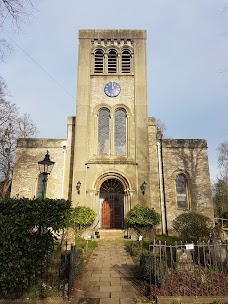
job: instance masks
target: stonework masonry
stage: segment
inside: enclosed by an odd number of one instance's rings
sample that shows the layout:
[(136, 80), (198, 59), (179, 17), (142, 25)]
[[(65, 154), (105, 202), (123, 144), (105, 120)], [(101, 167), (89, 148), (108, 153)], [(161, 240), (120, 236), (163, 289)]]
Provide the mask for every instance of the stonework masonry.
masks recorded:
[[(13, 175), (11, 197), (22, 196), (32, 198), (37, 196), (39, 179), (38, 161), (42, 160), (47, 150), (55, 164), (53, 170), (48, 178), (46, 196), (50, 198), (64, 198), (72, 201), (73, 206), (84, 205), (93, 208), (97, 215), (96, 222), (97, 228), (118, 229), (124, 229), (124, 218), (127, 212), (138, 203), (152, 207), (161, 214), (162, 222), (158, 228), (161, 232), (165, 233), (165, 220), (167, 220), (168, 230), (172, 233), (172, 221), (181, 213), (190, 210), (202, 213), (214, 219), (206, 139), (157, 139), (157, 132), (156, 119), (148, 116), (146, 46), (146, 30), (80, 30), (79, 35), (79, 46), (77, 92), (76, 115), (68, 118), (67, 139), (19, 139), (17, 143), (15, 167)], [(101, 115), (105, 110), (108, 115), (108, 121), (104, 122)], [(106, 94), (104, 90), (108, 83), (111, 91), (110, 95)], [(121, 119), (116, 116), (117, 111), (125, 114)], [(115, 95), (116, 83), (122, 89)], [(105, 153), (100, 147), (103, 143), (106, 147)], [(81, 186), (79, 191), (75, 188), (79, 181)], [(117, 153), (116, 147), (125, 152)]]

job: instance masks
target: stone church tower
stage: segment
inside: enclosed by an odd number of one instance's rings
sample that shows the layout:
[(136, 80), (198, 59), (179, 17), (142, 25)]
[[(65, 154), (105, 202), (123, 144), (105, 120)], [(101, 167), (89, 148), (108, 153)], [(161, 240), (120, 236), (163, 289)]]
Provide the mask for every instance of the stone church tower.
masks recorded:
[(84, 205), (93, 208), (97, 215), (97, 227), (109, 229), (124, 229), (124, 216), (133, 206), (139, 203), (156, 209), (162, 216), (161, 230), (171, 229), (173, 219), (183, 211), (190, 210), (203, 213), (213, 218), (213, 214), (207, 153), (207, 145), (205, 140), (167, 140), (157, 139), (156, 118), (148, 118), (147, 83), (146, 42), (146, 31), (140, 30), (80, 30), (79, 35), (79, 45), (76, 117), (68, 117), (68, 139), (18, 139), (17, 149), (11, 196), (18, 196), (35, 197), (40, 196), (40, 187), (42, 179), (39, 173), (37, 163), (43, 156), (47, 149), (55, 164), (47, 184), (46, 195), (51, 198), (64, 198), (72, 201), (74, 205)]

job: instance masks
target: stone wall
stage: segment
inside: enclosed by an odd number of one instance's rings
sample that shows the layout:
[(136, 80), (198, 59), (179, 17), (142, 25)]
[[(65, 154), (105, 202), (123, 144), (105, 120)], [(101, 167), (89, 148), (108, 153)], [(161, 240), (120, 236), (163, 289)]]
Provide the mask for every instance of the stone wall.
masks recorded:
[(13, 175), (12, 184), (11, 197), (17, 197), (15, 196), (23, 197), (32, 198), (36, 196), (37, 184), (37, 180), (39, 173), (38, 161), (43, 160), (47, 150), (48, 150), (50, 155), (50, 159), (55, 162), (52, 172), (48, 178), (47, 191), (46, 196), (52, 198), (63, 198), (64, 196), (63, 192), (64, 174), (64, 167), (65, 161), (64, 161), (66, 150), (64, 147), (67, 143), (65, 139), (18, 139), (17, 144), (15, 165)]
[(188, 184), (190, 209), (192, 211), (203, 214), (213, 219), (214, 217), (212, 198), (209, 169), (207, 150), (207, 144), (206, 140), (200, 139), (166, 139), (162, 141), (162, 150), (164, 169), (165, 191), (168, 227), (172, 228), (172, 221), (184, 210), (178, 210), (176, 196), (176, 187), (175, 178), (178, 173), (183, 173), (186, 175)]

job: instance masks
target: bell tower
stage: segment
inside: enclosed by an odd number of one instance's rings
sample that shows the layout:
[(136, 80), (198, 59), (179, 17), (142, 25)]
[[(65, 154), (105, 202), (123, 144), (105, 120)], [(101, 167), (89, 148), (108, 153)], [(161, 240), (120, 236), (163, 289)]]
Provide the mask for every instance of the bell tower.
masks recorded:
[[(124, 215), (134, 206), (138, 203), (150, 206), (149, 159), (148, 136), (147, 74), (146, 67), (146, 31), (142, 30), (79, 30), (79, 39), (78, 73), (74, 156), (73, 167), (72, 200), (74, 204), (86, 205), (94, 209), (98, 216), (99, 221), (102, 222), (102, 204), (106, 202), (106, 209), (115, 210), (113, 217), (120, 220), (110, 218), (110, 228), (122, 227)], [(80, 183), (80, 190), (76, 190), (76, 185)], [(108, 220), (103, 218), (103, 222)]]

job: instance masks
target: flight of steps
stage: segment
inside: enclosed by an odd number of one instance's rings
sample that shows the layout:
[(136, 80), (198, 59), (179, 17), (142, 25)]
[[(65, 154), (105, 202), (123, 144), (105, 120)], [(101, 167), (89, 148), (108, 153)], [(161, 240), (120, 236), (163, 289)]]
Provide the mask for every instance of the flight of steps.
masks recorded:
[(117, 229), (100, 229), (98, 230), (99, 234), (99, 238), (96, 237), (96, 234), (95, 236), (95, 240), (99, 241), (106, 240), (122, 240), (126, 239), (123, 237), (126, 235), (126, 231), (125, 230)]

